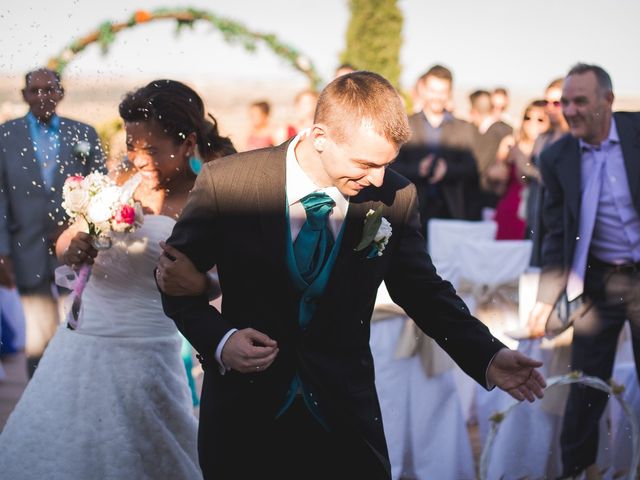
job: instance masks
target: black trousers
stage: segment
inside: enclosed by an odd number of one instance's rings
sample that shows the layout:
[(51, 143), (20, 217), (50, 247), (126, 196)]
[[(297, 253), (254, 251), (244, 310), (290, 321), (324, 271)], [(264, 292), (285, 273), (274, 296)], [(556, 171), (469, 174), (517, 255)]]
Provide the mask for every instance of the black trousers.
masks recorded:
[(240, 446), (236, 450), (235, 459), (229, 459), (223, 472), (213, 472), (205, 478), (231, 480), (362, 480), (387, 480), (391, 477), (363, 440), (350, 433), (326, 430), (313, 416), (299, 395), (284, 414), (263, 430), (256, 433), (260, 441), (246, 441), (244, 452)]
[[(640, 268), (628, 268), (619, 271), (596, 260), (590, 258), (585, 281), (585, 294), (594, 301), (594, 307), (574, 325), (571, 364), (572, 370), (580, 370), (586, 375), (598, 377), (606, 381), (611, 378), (619, 334), (626, 320), (630, 322), (636, 371), (640, 382)], [(561, 437), (561, 444), (563, 467), (563, 476), (575, 475), (596, 461), (599, 434), (598, 429), (599, 420), (606, 406), (608, 396), (604, 392), (575, 383), (571, 388), (565, 412)]]

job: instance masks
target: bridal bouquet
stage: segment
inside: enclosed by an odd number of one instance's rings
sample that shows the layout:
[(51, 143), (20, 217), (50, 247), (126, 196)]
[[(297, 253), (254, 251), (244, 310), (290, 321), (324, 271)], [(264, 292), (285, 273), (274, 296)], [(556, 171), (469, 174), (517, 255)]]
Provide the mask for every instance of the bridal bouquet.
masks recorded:
[[(133, 200), (133, 193), (140, 182), (140, 177), (136, 176), (120, 187), (106, 175), (98, 172), (93, 172), (85, 177), (77, 175), (68, 177), (64, 183), (62, 195), (63, 201), (62, 206), (70, 219), (77, 221), (81, 219), (86, 223), (89, 234), (92, 238), (92, 244), (96, 250), (105, 250), (111, 247), (111, 232), (121, 233), (133, 231), (143, 223), (143, 213), (141, 205)], [(66, 267), (60, 267), (59, 284), (69, 288), (73, 291), (68, 326), (73, 329), (77, 328), (81, 294), (88, 281), (91, 270), (91, 266), (84, 264), (77, 273)]]
[(72, 219), (82, 218), (87, 224), (88, 232), (94, 239), (94, 247), (99, 250), (110, 247), (110, 232), (127, 232), (135, 230), (143, 221), (143, 212), (140, 204), (132, 200), (133, 192), (140, 181), (134, 177), (139, 182), (129, 182), (122, 186), (118, 186), (107, 176), (101, 173), (94, 172), (84, 177), (76, 175), (67, 178), (63, 187), (63, 201), (62, 206), (67, 214)]

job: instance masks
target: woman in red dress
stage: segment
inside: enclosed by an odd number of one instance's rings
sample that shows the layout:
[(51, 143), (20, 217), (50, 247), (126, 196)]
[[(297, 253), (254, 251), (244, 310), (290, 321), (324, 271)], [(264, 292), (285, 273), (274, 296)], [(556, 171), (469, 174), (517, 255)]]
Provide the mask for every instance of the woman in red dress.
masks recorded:
[(504, 185), (505, 192), (497, 206), (494, 218), (498, 225), (496, 240), (520, 240), (525, 238), (526, 218), (525, 211), (527, 188), (522, 178), (521, 172), (526, 170), (531, 163), (531, 155), (536, 138), (542, 133), (549, 129), (549, 121), (543, 100), (537, 100), (532, 102), (526, 107), (519, 132), (514, 136), (504, 137), (497, 154), (497, 162), (498, 168), (502, 168), (506, 181)]

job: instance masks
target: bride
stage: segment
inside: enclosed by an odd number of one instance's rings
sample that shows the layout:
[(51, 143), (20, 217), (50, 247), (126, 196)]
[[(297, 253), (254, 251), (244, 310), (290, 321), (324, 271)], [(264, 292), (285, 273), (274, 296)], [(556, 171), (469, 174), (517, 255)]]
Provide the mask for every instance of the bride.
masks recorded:
[(159, 79), (127, 95), (118, 108), (126, 126), (128, 157), (141, 180), (134, 197), (145, 209), (144, 224), (132, 233), (112, 234), (112, 247), (99, 253), (91, 246), (90, 237), (73, 225), (60, 238), (56, 247), (60, 260), (69, 265), (92, 264), (91, 277), (84, 290), (76, 331), (61, 326), (48, 347), (33, 377), (0, 436), (0, 470), (2, 477), (15, 479), (148, 478), (194, 479), (201, 478), (197, 455), (197, 422), (192, 412), (191, 398), (180, 354), (181, 341), (173, 321), (164, 315), (152, 272), (162, 251), (158, 243), (168, 237), (193, 185), (195, 176), (188, 166), (197, 151), (203, 159), (211, 159), (235, 152), (230, 140), (219, 135), (215, 124), (206, 119), (202, 100), (194, 91), (179, 82)]

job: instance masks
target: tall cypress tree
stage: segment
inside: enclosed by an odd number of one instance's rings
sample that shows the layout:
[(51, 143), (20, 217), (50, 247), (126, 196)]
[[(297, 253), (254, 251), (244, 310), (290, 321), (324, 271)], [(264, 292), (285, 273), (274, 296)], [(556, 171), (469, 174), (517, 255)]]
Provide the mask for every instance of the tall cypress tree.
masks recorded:
[(346, 49), (341, 55), (340, 62), (352, 64), (359, 69), (369, 70), (381, 74), (391, 82), (394, 86), (399, 87), (399, 81), (401, 69), (399, 59), (400, 50), (402, 43), (402, 35), (403, 17), (396, 0), (349, 0), (351, 17), (346, 36)]

